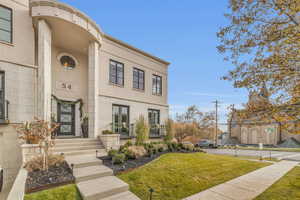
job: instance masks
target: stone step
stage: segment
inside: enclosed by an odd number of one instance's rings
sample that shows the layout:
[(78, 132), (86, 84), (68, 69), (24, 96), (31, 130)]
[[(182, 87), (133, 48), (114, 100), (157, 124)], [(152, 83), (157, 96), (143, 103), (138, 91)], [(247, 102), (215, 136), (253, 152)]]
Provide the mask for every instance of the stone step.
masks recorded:
[(76, 142), (68, 143), (55, 143), (55, 147), (68, 147), (83, 146), (96, 145), (100, 145), (102, 144), (98, 141), (81, 141), (83, 142), (74, 143)]
[(98, 159), (94, 153), (92, 154), (80, 155), (66, 156), (66, 161), (67, 161), (69, 165), (74, 164), (74, 169), (77, 168), (86, 167), (91, 166), (102, 165), (102, 160)]
[(102, 148), (100, 149), (95, 149), (81, 150), (77, 150), (64, 152), (56, 151), (58, 152), (54, 152), (58, 154), (65, 153), (63, 154), (67, 156), (70, 155), (84, 155), (89, 154), (93, 155), (92, 154), (96, 157), (96, 150), (98, 151), (98, 155), (97, 153), (98, 157), (99, 157), (107, 155), (106, 151), (104, 150), (106, 149), (102, 149)]
[(74, 151), (87, 150), (96, 149), (94, 150), (99, 149), (104, 149), (102, 145), (96, 144), (98, 145), (79, 146), (75, 146), (61, 147), (54, 147), (53, 152), (65, 152), (63, 153)]
[(74, 143), (89, 142), (93, 142), (91, 141), (97, 142), (95, 141), (101, 142), (97, 139), (93, 138), (72, 138), (68, 139), (55, 139), (55, 143), (57, 144), (66, 143)]
[(125, 191), (127, 192), (124, 192), (108, 197), (101, 200), (140, 200), (140, 198), (139, 198), (131, 192), (129, 191)]
[(129, 185), (121, 180), (113, 176), (108, 176), (100, 178), (99, 178), (78, 183), (77, 182), (77, 186), (84, 200), (98, 200), (106, 198), (129, 190)]
[(109, 168), (103, 165), (94, 165), (96, 166), (91, 166), (79, 168), (75, 168), (74, 171), (74, 175), (76, 179), (76, 183), (89, 180), (103, 177), (107, 176), (111, 176), (113, 175), (113, 171)]

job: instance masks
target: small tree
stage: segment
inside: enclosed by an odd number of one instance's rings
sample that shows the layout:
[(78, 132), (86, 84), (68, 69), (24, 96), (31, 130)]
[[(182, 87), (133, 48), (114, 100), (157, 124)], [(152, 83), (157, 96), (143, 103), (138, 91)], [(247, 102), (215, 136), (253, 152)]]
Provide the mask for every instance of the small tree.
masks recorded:
[(165, 128), (166, 134), (165, 139), (164, 137), (165, 142), (170, 142), (174, 137), (174, 123), (172, 119), (167, 119), (165, 122)]
[(21, 125), (17, 126), (16, 127), (17, 132), (20, 134), (19, 138), (23, 140), (27, 143), (32, 144), (31, 138), (33, 137), (36, 144), (39, 144), (43, 158), (43, 165), (42, 169), (44, 170), (48, 170), (49, 164), (49, 149), (54, 146), (54, 140), (52, 140), (52, 137), (54, 133), (55, 135), (55, 130), (60, 126), (56, 123), (54, 123), (43, 120), (40, 120), (36, 118), (33, 122), (27, 122)]
[(149, 127), (144, 117), (144, 116), (141, 115), (138, 120), (137, 120), (135, 129), (136, 133), (136, 145), (143, 145), (149, 138)]

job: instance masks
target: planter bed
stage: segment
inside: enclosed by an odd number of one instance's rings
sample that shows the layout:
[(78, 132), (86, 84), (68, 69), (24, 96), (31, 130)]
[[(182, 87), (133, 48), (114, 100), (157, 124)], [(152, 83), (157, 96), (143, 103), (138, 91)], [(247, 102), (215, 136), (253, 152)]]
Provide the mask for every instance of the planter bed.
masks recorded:
[(26, 193), (30, 193), (39, 191), (52, 188), (55, 187), (72, 183), (76, 182), (75, 181), (75, 179), (72, 173), (72, 171), (68, 165), (65, 161), (64, 162), (57, 166), (51, 166), (48, 171), (37, 170), (30, 172), (28, 172), (28, 176), (26, 182), (25, 191)]
[(197, 153), (195, 152), (186, 151), (180, 150), (182, 151), (171, 152), (167, 151), (163, 152), (159, 152), (151, 156), (145, 156), (135, 159), (129, 159), (124, 162), (125, 163), (119, 164), (113, 164), (111, 158), (108, 156), (104, 156), (98, 158), (103, 161), (103, 165), (104, 165), (112, 169), (115, 175), (117, 175), (121, 173), (129, 172), (130, 171), (146, 164), (154, 160), (162, 155), (169, 153)]

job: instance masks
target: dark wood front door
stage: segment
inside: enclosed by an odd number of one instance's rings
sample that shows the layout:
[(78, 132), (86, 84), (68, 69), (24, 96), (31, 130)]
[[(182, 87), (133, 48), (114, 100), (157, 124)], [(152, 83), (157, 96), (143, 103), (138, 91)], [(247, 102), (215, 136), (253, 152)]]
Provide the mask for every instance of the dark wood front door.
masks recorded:
[(57, 108), (58, 112), (57, 120), (60, 125), (58, 132), (58, 136), (75, 136), (75, 104), (73, 104), (69, 102), (61, 102), (59, 103)]

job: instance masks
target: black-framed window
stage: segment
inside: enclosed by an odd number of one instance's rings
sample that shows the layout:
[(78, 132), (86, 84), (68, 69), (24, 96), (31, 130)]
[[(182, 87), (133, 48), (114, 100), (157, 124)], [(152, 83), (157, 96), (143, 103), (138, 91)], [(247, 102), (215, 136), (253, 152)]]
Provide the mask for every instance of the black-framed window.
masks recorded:
[(137, 68), (133, 68), (133, 88), (135, 89), (144, 90), (145, 82), (145, 72), (142, 70)]
[(5, 99), (5, 73), (2, 71), (0, 71), (0, 120), (5, 120), (6, 117), (5, 112), (5, 105), (6, 107), (5, 102), (6, 104)]
[(150, 129), (150, 136), (154, 137), (156, 136), (160, 136), (160, 110), (152, 109), (148, 109), (148, 117)]
[(124, 84), (124, 64), (113, 60), (110, 60), (109, 81), (114, 84), (121, 85), (123, 86)]
[(129, 106), (122, 105), (118, 105), (114, 104), (112, 107), (112, 131), (115, 133), (119, 134), (123, 137), (129, 137), (130, 125), (129, 110)]
[(157, 75), (154, 75), (153, 73), (152, 80), (152, 94), (157, 95), (162, 95), (162, 77)]
[(12, 43), (12, 34), (13, 36), (12, 29), (13, 29), (12, 26), (13, 22), (12, 24), (13, 19), (12, 14), (12, 9), (4, 6), (0, 5), (0, 41), (10, 43)]

